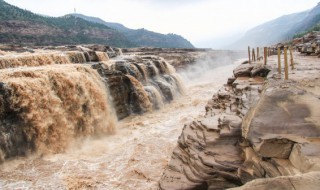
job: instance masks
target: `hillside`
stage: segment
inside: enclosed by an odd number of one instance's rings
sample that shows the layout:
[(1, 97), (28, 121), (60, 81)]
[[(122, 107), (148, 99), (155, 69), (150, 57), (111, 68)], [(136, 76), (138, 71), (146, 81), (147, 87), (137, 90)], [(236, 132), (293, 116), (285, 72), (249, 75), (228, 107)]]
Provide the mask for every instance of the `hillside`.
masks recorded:
[(96, 23), (102, 24), (107, 26), (107, 27), (115, 29), (119, 31), (125, 31), (130, 30), (130, 29), (119, 23), (107, 22), (97, 17), (87, 16), (82, 14), (76, 13), (71, 13), (73, 14), (69, 14), (65, 16), (72, 16), (86, 20), (91, 22)]
[(317, 6), (310, 10), (303, 21), (304, 22), (299, 23), (295, 26), (293, 27), (292, 32), (294, 34), (306, 31), (320, 23), (320, 1)]
[(113, 29), (101, 24), (89, 22), (79, 18), (71, 16), (57, 17), (47, 17), (38, 15), (11, 5), (2, 0), (0, 0), (0, 43), (26, 44), (35, 45), (52, 45), (75, 44), (86, 44), (90, 43), (105, 44), (121, 47), (130, 47), (134, 46), (134, 43), (130, 42), (124, 35)]
[(0, 43), (30, 45), (50, 45), (95, 44), (105, 44), (117, 47), (139, 47), (144, 46), (155, 47), (178, 48), (194, 48), (192, 44), (181, 36), (172, 34), (165, 35), (149, 31), (142, 29), (138, 30), (134, 30), (127, 28), (120, 24), (116, 23), (108, 23), (98, 18), (70, 14), (62, 17), (54, 17), (42, 16), (9, 4), (2, 0), (0, 0)]
[(107, 22), (101, 19), (96, 17), (92, 17), (81, 14), (69, 14), (69, 15), (84, 19), (85, 20), (96, 23), (102, 24), (106, 26), (117, 30), (120, 32), (131, 41), (135, 44), (141, 47), (151, 47), (172, 48), (194, 48), (194, 46), (187, 40), (181, 36), (180, 35), (172, 34), (168, 34), (166, 35), (146, 30), (147, 29), (138, 29), (136, 30), (128, 28), (118, 23)]
[(282, 16), (276, 19), (263, 24), (256, 27), (250, 30), (238, 41), (232, 45), (234, 47), (243, 48), (248, 45), (253, 46), (265, 46), (274, 44), (283, 41), (290, 40), (295, 35), (307, 31), (311, 28), (320, 23), (320, 2), (319, 4), (312, 9), (297, 13)]

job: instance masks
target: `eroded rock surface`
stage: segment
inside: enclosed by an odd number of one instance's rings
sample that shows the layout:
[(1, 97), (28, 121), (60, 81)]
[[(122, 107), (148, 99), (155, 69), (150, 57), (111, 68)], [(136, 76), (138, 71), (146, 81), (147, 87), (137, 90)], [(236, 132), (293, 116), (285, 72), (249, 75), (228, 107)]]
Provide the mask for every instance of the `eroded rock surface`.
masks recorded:
[[(320, 146), (319, 145), (319, 125), (313, 122), (320, 118), (310, 111), (310, 103), (319, 106), (320, 101), (311, 97), (305, 100), (304, 96), (308, 93), (294, 86), (282, 89), (280, 82), (278, 88), (268, 86), (264, 94), (256, 105), (245, 118), (243, 124), (243, 136), (249, 142), (251, 146), (245, 149), (246, 163), (239, 169), (241, 175), (246, 176), (245, 182), (258, 178), (267, 177), (289, 176), (306, 173), (312, 171), (319, 171)], [(300, 98), (304, 99), (302, 102)]]
[[(251, 104), (257, 100), (262, 83), (250, 83), (248, 80), (242, 79), (240, 83), (234, 86), (226, 86), (219, 90), (208, 103), (206, 107), (206, 116), (185, 126), (178, 141), (178, 145), (173, 152), (172, 158), (167, 169), (164, 173), (160, 183), (160, 189), (222, 189), (236, 187), (243, 183), (238, 174), (238, 168), (242, 165), (244, 161), (242, 149), (246, 144), (242, 139), (241, 132), (242, 118), (247, 112)], [(243, 85), (242, 90), (236, 91), (237, 85)]]
[[(291, 73), (291, 80), (284, 81), (279, 74), (275, 74), (276, 70), (275, 58), (271, 57), (267, 68), (260, 63), (250, 64), (243, 64), (234, 70), (235, 77), (228, 80), (229, 86), (226, 86), (213, 96), (206, 107), (206, 114), (203, 118), (186, 125), (183, 130), (176, 147), (173, 152), (172, 158), (159, 183), (160, 189), (224, 189), (241, 186), (239, 189), (317, 189), (320, 184), (319, 178), (320, 140), (320, 115), (318, 110), (320, 106), (319, 79), (318, 66), (311, 61), (305, 63), (303, 59), (296, 58), (301, 63), (296, 65), (297, 70)], [(264, 79), (269, 72), (267, 84)], [(304, 184), (304, 180), (309, 184)]]
[(267, 178), (255, 180), (246, 184), (243, 186), (236, 188), (232, 188), (232, 190), (267, 190), (271, 189), (278, 190), (291, 190), (306, 189), (310, 189), (315, 190), (319, 188), (320, 174), (320, 172), (311, 172), (309, 173), (292, 176), (283, 176), (272, 178)]
[(242, 64), (235, 69), (234, 72), (234, 76), (237, 77), (248, 77), (263, 76), (267, 76), (270, 71), (270, 67), (269, 69), (268, 67), (263, 65), (262, 63), (250, 64), (244, 63), (246, 64)]

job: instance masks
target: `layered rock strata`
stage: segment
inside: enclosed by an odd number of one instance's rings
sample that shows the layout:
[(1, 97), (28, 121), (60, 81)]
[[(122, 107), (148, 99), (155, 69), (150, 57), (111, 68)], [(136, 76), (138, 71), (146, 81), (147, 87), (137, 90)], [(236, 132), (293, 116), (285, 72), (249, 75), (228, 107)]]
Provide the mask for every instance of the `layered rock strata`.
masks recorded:
[[(242, 136), (248, 141), (250, 146), (244, 149), (246, 161), (240, 169), (240, 173), (247, 177), (243, 178), (244, 183), (252, 180), (253, 182), (243, 187), (245, 189), (251, 186), (252, 189), (269, 189), (275, 187), (279, 189), (317, 189), (320, 184), (319, 180), (320, 170), (319, 164), (320, 158), (320, 115), (318, 109), (320, 105), (319, 97), (319, 75), (318, 71), (320, 68), (312, 59), (306, 61), (304, 57), (297, 56), (296, 70), (289, 73), (291, 80), (281, 80), (281, 75), (275, 73), (271, 73), (268, 78), (268, 84), (265, 86), (263, 94), (258, 102), (245, 117), (242, 126)], [(269, 64), (275, 68), (277, 63), (271, 59)], [(255, 180), (257, 178), (271, 178), (262, 180)], [(308, 184), (302, 182), (304, 179)]]
[(242, 155), (242, 147), (247, 143), (242, 140), (241, 131), (242, 119), (248, 111), (252, 104), (257, 101), (264, 82), (260, 77), (253, 78), (250, 82), (247, 77), (242, 77), (233, 82), (233, 86), (225, 86), (218, 91), (208, 103), (206, 107), (206, 115), (202, 118), (189, 124), (184, 126), (182, 133), (178, 141), (178, 145), (173, 152), (172, 158), (160, 181), (160, 189), (222, 189), (236, 187), (242, 184), (241, 179), (238, 174), (238, 169), (244, 162), (244, 158)]
[[(208, 103), (206, 107), (206, 115), (202, 118), (184, 126), (182, 133), (173, 152), (172, 158), (159, 183), (160, 189), (224, 189), (246, 185), (238, 189), (271, 189), (275, 187), (279, 189), (296, 189), (304, 186), (299, 180), (310, 181), (305, 186), (315, 190), (320, 184), (318, 179), (320, 169), (319, 164), (320, 152), (319, 139), (320, 135), (319, 114), (316, 108), (320, 106), (318, 87), (320, 83), (318, 74), (309, 75), (308, 86), (303, 83), (300, 77), (306, 74), (298, 75), (308, 67), (302, 65), (297, 69), (296, 80), (282, 81), (280, 75), (270, 73), (266, 84), (265, 79), (256, 76), (265, 77), (269, 70), (261, 64), (256, 63), (251, 65), (245, 64), (233, 70), (236, 77), (228, 80), (229, 85), (222, 88)], [(276, 65), (272, 62), (271, 67)], [(318, 69), (314, 66), (313, 71)]]

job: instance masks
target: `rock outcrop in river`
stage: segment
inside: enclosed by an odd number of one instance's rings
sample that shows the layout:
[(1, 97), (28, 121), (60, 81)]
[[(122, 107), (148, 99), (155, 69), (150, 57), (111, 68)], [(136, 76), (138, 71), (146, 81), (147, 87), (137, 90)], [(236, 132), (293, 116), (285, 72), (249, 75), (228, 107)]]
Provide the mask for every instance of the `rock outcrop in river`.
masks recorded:
[[(319, 95), (319, 66), (309, 62), (305, 63), (299, 60), (301, 64), (297, 65), (297, 72), (292, 74), (293, 81), (278, 80), (282, 77), (272, 72), (268, 75), (268, 84), (262, 77), (266, 77), (270, 68), (257, 63), (251, 65), (245, 64), (235, 69), (234, 74), (237, 78), (232, 78), (228, 81), (228, 85), (219, 90), (208, 103), (206, 107), (206, 115), (202, 118), (185, 125), (176, 147), (173, 152), (171, 160), (160, 181), (160, 189), (223, 189), (240, 187), (236, 189), (317, 189), (319, 185), (320, 168), (319, 164), (320, 152), (319, 140), (320, 136), (319, 113), (316, 108), (320, 106)], [(276, 64), (272, 59), (269, 62), (274, 68)], [(308, 184), (303, 184), (302, 180), (306, 180)]]

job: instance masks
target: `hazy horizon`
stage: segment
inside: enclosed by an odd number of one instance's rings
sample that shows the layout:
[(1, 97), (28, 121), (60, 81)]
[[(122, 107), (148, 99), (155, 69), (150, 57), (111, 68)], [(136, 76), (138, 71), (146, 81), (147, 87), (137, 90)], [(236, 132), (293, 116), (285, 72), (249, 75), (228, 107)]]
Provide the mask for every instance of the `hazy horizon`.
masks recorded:
[(177, 0), (173, 1), (165, 0), (120, 0), (116, 1), (106, 0), (80, 0), (76, 1), (66, 0), (58, 0), (54, 1), (44, 0), (4, 0), (9, 3), (36, 13), (51, 16), (62, 16), (71, 13), (77, 13), (100, 18), (108, 22), (115, 22), (120, 23), (131, 29), (143, 28), (164, 34), (173, 33), (181, 35), (197, 47), (221, 48), (236, 39), (250, 29), (256, 26), (281, 16), (310, 9), (317, 5), (319, 0), (289, 0), (280, 1), (272, 0), (267, 1), (251, 0), (227, 0), (223, 1), (213, 0)]

